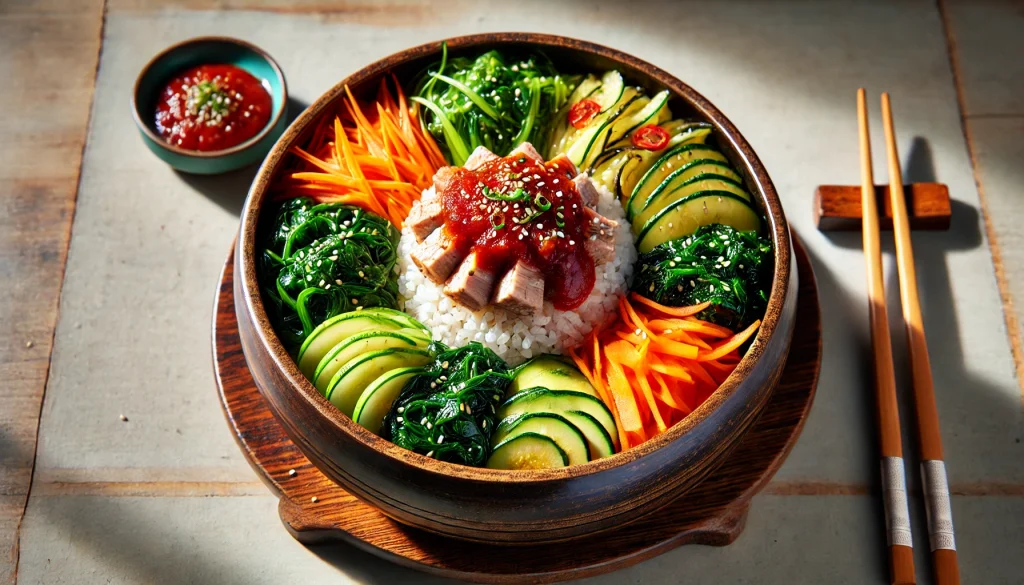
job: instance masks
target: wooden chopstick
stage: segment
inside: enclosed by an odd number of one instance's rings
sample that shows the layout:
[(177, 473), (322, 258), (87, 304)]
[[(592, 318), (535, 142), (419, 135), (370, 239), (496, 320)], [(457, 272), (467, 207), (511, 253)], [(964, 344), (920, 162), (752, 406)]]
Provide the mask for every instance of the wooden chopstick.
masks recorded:
[(892, 585), (914, 585), (915, 579), (912, 540), (901, 439), (892, 351), (885, 296), (880, 244), (878, 211), (876, 204), (865, 90), (861, 88), (857, 93), (857, 103), (861, 164), (862, 234), (866, 266), (875, 383), (876, 403), (881, 456), (882, 487), (888, 545), (890, 554), (890, 575)]
[(917, 433), (921, 459), (921, 472), (936, 583), (940, 585), (956, 585), (960, 583), (948, 486), (944, 462), (931, 369), (918, 293), (910, 230), (889, 97), (886, 92), (881, 97), (883, 124), (886, 139), (891, 198), (901, 302), (906, 329), (911, 369)]

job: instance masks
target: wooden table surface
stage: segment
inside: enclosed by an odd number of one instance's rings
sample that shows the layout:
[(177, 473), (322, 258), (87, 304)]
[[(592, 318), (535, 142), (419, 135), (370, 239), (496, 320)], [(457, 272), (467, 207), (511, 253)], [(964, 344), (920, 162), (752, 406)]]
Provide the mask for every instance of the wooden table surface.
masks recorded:
[[(0, 206), (0, 583), (385, 583), (434, 581), (340, 544), (308, 550), (292, 540), (278, 523), (274, 500), (242, 460), (217, 406), (210, 366), (209, 327), (214, 288), (253, 169), (218, 177), (191, 177), (171, 171), (143, 148), (132, 124), (128, 102), (135, 75), (149, 57), (175, 40), (219, 32), (248, 39), (278, 57), (289, 79), (293, 114), (358, 66), (407, 46), (472, 31), (521, 30), (561, 33), (615, 46), (668, 69), (714, 101), (746, 135), (772, 174), (794, 228), (809, 246), (822, 293), (825, 354), (818, 397), (800, 443), (764, 494), (756, 498), (743, 536), (726, 548), (686, 547), (593, 582), (692, 583), (886, 583), (872, 413), (864, 278), (859, 234), (818, 234), (810, 218), (816, 185), (858, 182), (854, 91), (863, 84), (870, 91), (877, 169), (883, 169), (877, 94), (891, 91), (906, 179), (946, 183), (954, 200), (951, 231), (915, 235), (915, 249), (946, 452), (964, 583), (1024, 583), (1024, 366), (1020, 325), (1024, 310), (1024, 4), (1018, 1), (697, 3), (693, 2), (473, 2), (469, 0), (309, 1), (0, 0)], [(929, 582), (926, 537), (912, 446), (908, 445), (920, 582)], [(892, 311), (901, 390), (908, 390), (899, 311)], [(887, 278), (895, 278), (890, 244), (885, 245)]]

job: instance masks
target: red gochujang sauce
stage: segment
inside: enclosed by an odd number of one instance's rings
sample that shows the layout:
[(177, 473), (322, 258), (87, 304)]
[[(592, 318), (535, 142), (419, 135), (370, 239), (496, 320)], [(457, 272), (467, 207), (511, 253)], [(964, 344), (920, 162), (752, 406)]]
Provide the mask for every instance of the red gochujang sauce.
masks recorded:
[(216, 151), (236, 146), (258, 134), (266, 125), (271, 116), (272, 104), (271, 96), (258, 79), (249, 73), (235, 66), (222, 64), (197, 66), (184, 72), (169, 82), (160, 95), (155, 114), (155, 127), (159, 135), (170, 145), (197, 151)]
[(557, 310), (567, 311), (580, 307), (595, 285), (595, 264), (585, 246), (586, 217), (582, 199), (572, 181), (574, 169), (565, 158), (543, 163), (524, 156), (494, 159), (474, 171), (458, 168), (441, 195), (446, 233), (464, 255), (475, 250), (481, 268), (500, 275), (521, 259), (544, 274), (546, 295)]

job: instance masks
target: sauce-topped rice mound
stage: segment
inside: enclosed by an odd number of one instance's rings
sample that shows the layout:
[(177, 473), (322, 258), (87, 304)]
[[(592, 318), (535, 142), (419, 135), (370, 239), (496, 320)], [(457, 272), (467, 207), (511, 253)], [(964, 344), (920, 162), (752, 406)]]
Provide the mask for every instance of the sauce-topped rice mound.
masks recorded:
[[(435, 339), (453, 347), (478, 340), (514, 366), (532, 357), (546, 353), (566, 353), (568, 349), (579, 344), (596, 326), (611, 318), (616, 310), (618, 297), (624, 294), (637, 257), (632, 236), (621, 206), (609, 192), (598, 187), (597, 213), (619, 223), (614, 229), (614, 258), (596, 268), (595, 283), (590, 293), (578, 307), (569, 311), (558, 311), (550, 299), (544, 302), (541, 310), (529, 316), (491, 306), (475, 312), (456, 303), (444, 293), (444, 285), (432, 282), (412, 263), (411, 256), (419, 243), (409, 227), (403, 230), (399, 246), (399, 291), (405, 306), (405, 311), (429, 327)], [(423, 194), (427, 198), (433, 198), (432, 187)]]

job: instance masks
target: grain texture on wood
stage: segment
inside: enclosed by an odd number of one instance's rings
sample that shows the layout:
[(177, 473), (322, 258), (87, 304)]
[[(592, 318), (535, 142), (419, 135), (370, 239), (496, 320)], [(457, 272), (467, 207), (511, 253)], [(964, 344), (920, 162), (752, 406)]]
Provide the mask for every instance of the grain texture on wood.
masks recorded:
[[(0, 10), (0, 78), (0, 104), (6, 114), (0, 118), (0, 179), (5, 186), (0, 192), (0, 304), (0, 426), (0, 496), (4, 496), (3, 520), (0, 524), (0, 583), (12, 583), (15, 578), (17, 531), (30, 484), (40, 412), (47, 375), (83, 149), (98, 56), (102, 18), (102, 2), (56, 10), (50, 5), (18, 2)], [(9, 558), (12, 570), (5, 570)]]
[(722, 464), (685, 496), (646, 518), (601, 535), (572, 542), (573, 555), (556, 546), (503, 547), (448, 539), (401, 525), (338, 486), (320, 472), (289, 439), (256, 388), (241, 351), (234, 308), (233, 266), (229, 259), (221, 281), (214, 325), (214, 365), (225, 415), (242, 451), (259, 476), (280, 498), (279, 511), (287, 529), (301, 542), (311, 544), (334, 540), (346, 541), (394, 562), (439, 575), (492, 583), (548, 582), (599, 574), (638, 562), (683, 544), (728, 545), (741, 533), (750, 498), (763, 488), (781, 465), (799, 435), (813, 399), (819, 371), (821, 354), (820, 316), (814, 275), (805, 251), (797, 241), (796, 255), (800, 276), (796, 332), (783, 376), (759, 419)]
[[(814, 221), (820, 231), (860, 231), (862, 216), (861, 192), (858, 186), (820, 185), (815, 191), (814, 206)], [(949, 192), (946, 185), (938, 183), (916, 183), (904, 185), (911, 229), (918, 230), (945, 231), (949, 229), (951, 217), (951, 206)], [(879, 226), (881, 230), (892, 230), (893, 219), (889, 185), (875, 185), (876, 206), (879, 211)]]

